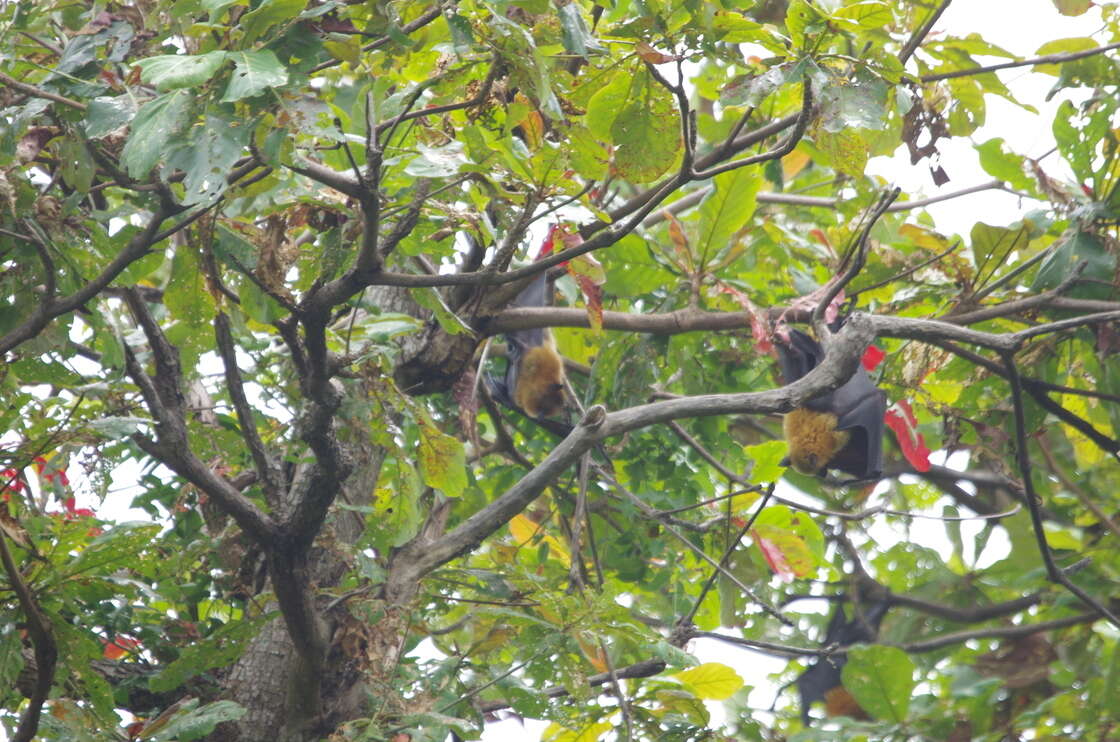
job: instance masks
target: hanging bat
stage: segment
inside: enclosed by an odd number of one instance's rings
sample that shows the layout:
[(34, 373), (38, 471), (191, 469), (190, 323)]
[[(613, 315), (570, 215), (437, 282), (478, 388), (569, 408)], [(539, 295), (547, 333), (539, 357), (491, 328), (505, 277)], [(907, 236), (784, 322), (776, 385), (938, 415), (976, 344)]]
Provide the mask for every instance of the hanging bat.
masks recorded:
[[(886, 409), (886, 395), (875, 386), (865, 369), (861, 365), (850, 379), (837, 389), (814, 398), (784, 416), (783, 429), (789, 447), (788, 464), (801, 473), (824, 477), (828, 469), (837, 469), (852, 475), (859, 481), (879, 479), (882, 469), (882, 439)], [(781, 368), (786, 384), (795, 381), (812, 371), (825, 355), (821, 345), (805, 333), (791, 328), (788, 344), (776, 343)]]
[[(499, 401), (521, 411), (529, 417), (537, 419), (555, 415), (563, 409), (566, 384), (563, 361), (556, 349), (554, 340), (548, 327), (506, 333), (508, 363), (504, 379), (488, 378), (492, 392)], [(549, 305), (549, 287), (546, 274), (542, 273), (518, 295), (510, 307), (536, 307)]]
[[(814, 702), (823, 701), (828, 717), (843, 715), (863, 719), (870, 718), (842, 684), (842, 669), (847, 660), (845, 655), (820, 657), (795, 680), (800, 698), (802, 723), (807, 727), (810, 723), (810, 708)], [(883, 601), (865, 606), (864, 616), (854, 616), (850, 621), (846, 616), (842, 605), (838, 605), (828, 625), (822, 647), (843, 646), (874, 641), (880, 624), (889, 607), (889, 602)]]

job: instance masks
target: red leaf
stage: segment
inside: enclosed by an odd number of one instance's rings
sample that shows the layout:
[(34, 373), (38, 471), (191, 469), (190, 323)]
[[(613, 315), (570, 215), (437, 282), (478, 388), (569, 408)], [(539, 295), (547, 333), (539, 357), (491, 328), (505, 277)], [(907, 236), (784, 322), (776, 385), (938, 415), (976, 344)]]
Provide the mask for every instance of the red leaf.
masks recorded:
[(869, 345), (862, 358), (862, 364), (866, 371), (873, 371), (882, 361), (885, 357), (885, 352), (881, 349), (874, 345)]
[(555, 240), (558, 233), (562, 232), (563, 227), (560, 223), (551, 225), (538, 253), (536, 259), (538, 260), (553, 253), (555, 246)]
[(760, 312), (756, 306), (744, 292), (726, 283), (718, 282), (718, 291), (728, 295), (745, 311), (749, 314), (752, 336), (760, 353), (769, 354), (773, 349), (771, 329), (765, 312)]
[(929, 471), (930, 467), (929, 457), (930, 451), (926, 445), (923, 437), (917, 429), (917, 420), (908, 401), (899, 399), (885, 414), (885, 421), (887, 425), (894, 433), (905, 458), (919, 472)]
[(104, 645), (103, 656), (107, 659), (114, 660), (119, 659), (129, 653), (134, 651), (142, 646), (139, 640), (123, 635), (119, 635), (112, 640), (102, 639)]
[(752, 530), (752, 538), (757, 545), (763, 557), (773, 572), (785, 581), (792, 581), (794, 573), (781, 549), (771, 541), (758, 535), (757, 531)]

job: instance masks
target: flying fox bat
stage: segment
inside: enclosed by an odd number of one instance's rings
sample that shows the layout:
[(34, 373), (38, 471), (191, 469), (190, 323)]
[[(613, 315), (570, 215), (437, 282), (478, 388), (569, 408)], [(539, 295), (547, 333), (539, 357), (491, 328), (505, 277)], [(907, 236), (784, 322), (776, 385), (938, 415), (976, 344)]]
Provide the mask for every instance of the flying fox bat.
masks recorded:
[[(498, 400), (523, 412), (531, 418), (549, 417), (561, 411), (564, 406), (565, 378), (563, 361), (556, 349), (554, 340), (548, 327), (506, 333), (508, 362), (504, 380), (489, 378), (492, 391)], [(544, 272), (526, 286), (513, 302), (510, 307), (536, 307), (549, 305), (549, 286)]]
[[(876, 387), (862, 365), (850, 379), (837, 389), (814, 398), (784, 416), (783, 429), (789, 448), (788, 462), (800, 473), (823, 477), (829, 469), (837, 469), (853, 475), (856, 481), (878, 479), (882, 469), (882, 440), (886, 402), (884, 393)], [(788, 344), (776, 343), (781, 368), (786, 384), (795, 381), (812, 371), (825, 355), (821, 345), (805, 333), (791, 328)]]
[[(815, 701), (824, 701), (827, 716), (848, 716), (865, 719), (869, 717), (842, 684), (842, 669), (847, 660), (845, 655), (820, 657), (796, 679), (800, 697), (802, 722), (807, 727), (810, 722), (810, 708)], [(822, 646), (843, 646), (874, 641), (880, 624), (890, 604), (883, 601), (866, 606), (863, 615), (848, 619), (842, 605), (838, 605), (828, 625)]]

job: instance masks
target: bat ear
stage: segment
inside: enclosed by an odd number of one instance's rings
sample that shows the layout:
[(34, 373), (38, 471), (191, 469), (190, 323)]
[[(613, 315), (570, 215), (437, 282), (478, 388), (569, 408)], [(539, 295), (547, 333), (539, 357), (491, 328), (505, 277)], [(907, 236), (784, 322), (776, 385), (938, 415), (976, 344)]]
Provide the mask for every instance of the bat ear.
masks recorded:
[(787, 456), (783, 457), (779, 463), (782, 467), (788, 467), (792, 464), (790, 458), (787, 454)]

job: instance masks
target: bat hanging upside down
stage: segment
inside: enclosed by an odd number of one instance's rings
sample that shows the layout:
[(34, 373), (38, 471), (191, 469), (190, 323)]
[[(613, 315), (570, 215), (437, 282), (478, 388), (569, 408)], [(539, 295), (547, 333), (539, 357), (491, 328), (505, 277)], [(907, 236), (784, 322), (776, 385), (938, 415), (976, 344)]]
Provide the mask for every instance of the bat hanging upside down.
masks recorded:
[[(882, 474), (882, 440), (886, 402), (884, 393), (875, 386), (862, 365), (845, 384), (833, 391), (814, 398), (785, 415), (783, 422), (784, 433), (789, 447), (788, 464), (803, 474), (824, 477), (828, 469), (837, 469), (853, 475), (857, 481), (878, 479)], [(788, 344), (776, 343), (781, 369), (787, 384), (803, 377), (815, 368), (824, 356), (823, 348), (817, 341), (799, 330), (790, 329)]]
[[(523, 412), (531, 418), (551, 417), (564, 409), (565, 379), (563, 360), (556, 349), (554, 340), (548, 328), (537, 328), (506, 333), (508, 360), (507, 369), (503, 380), (490, 378), (491, 389), (498, 400)], [(535, 307), (549, 305), (547, 275), (542, 273), (524, 289), (510, 307)]]
[[(824, 701), (827, 716), (848, 716), (861, 719), (870, 718), (844, 686), (842, 680), (842, 669), (847, 660), (845, 655), (820, 657), (796, 679), (796, 683), (800, 697), (803, 725), (808, 726), (811, 720), (810, 709), (815, 701)], [(887, 601), (880, 601), (863, 606), (863, 615), (848, 619), (842, 605), (838, 605), (828, 625), (822, 647), (846, 646), (854, 644), (874, 642), (880, 625), (890, 605)]]

